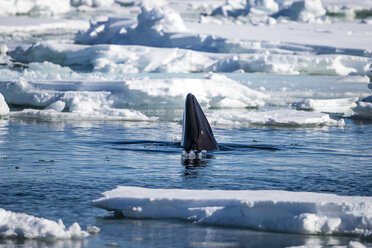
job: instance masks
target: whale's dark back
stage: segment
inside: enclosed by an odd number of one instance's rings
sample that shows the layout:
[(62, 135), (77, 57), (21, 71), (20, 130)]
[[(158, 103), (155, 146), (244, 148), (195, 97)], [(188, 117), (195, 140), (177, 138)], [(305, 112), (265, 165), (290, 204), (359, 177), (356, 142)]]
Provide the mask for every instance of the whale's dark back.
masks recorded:
[(198, 151), (205, 150), (218, 150), (218, 145), (215, 139), (211, 128), (209, 123), (202, 110), (197, 100), (193, 94), (189, 93), (186, 98), (185, 102), (185, 106), (183, 120), (183, 135), (181, 145), (186, 151), (194, 150)]

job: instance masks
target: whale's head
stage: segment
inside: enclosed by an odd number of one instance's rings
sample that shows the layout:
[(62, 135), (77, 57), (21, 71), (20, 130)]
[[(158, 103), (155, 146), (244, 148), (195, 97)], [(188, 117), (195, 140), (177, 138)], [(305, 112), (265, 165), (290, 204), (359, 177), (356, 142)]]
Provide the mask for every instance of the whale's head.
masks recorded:
[(214, 150), (218, 150), (218, 145), (215, 139), (211, 128), (209, 123), (202, 110), (196, 98), (193, 94), (189, 93), (186, 97), (183, 118), (183, 133), (181, 145), (188, 153), (190, 150), (199, 151), (205, 150), (207, 151)]

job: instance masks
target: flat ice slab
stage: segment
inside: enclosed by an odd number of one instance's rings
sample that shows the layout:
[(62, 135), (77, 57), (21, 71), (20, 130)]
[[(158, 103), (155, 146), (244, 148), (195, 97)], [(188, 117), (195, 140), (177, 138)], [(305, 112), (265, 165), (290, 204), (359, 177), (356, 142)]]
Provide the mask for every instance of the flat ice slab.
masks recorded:
[(174, 189), (153, 189), (136, 187), (118, 186), (116, 189), (102, 193), (104, 196), (92, 202), (96, 207), (111, 210), (130, 218), (174, 218), (203, 223), (252, 228), (252, 229), (313, 234), (344, 234), (351, 235), (372, 236), (372, 197), (350, 196), (340, 196), (332, 194), (327, 194), (307, 192), (270, 191), (264, 190), (260, 191), (242, 190), (235, 191), (229, 190), (196, 190)]

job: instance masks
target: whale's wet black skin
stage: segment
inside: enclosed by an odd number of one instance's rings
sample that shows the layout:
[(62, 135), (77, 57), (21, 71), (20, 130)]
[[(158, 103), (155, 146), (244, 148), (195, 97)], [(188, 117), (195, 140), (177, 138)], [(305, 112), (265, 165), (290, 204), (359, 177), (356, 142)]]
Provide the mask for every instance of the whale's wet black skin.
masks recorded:
[(202, 110), (196, 98), (193, 94), (189, 93), (186, 97), (185, 104), (183, 119), (183, 133), (181, 145), (187, 152), (192, 151), (199, 151), (206, 150), (204, 151), (218, 150), (218, 145), (215, 139), (211, 128), (209, 123)]

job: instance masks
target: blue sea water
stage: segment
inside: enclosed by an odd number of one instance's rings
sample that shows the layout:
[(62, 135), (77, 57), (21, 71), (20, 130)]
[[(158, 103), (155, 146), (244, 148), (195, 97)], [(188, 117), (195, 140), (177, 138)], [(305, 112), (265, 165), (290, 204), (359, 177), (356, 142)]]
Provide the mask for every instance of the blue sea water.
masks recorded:
[[(205, 154), (201, 160), (182, 160), (182, 150), (179, 145), (182, 128), (181, 123), (172, 121), (140, 122), (105, 121), (84, 121), (47, 122), (8, 118), (0, 120), (0, 207), (12, 211), (25, 213), (54, 220), (62, 219), (67, 227), (76, 221), (85, 229), (89, 224), (101, 228), (99, 234), (87, 237), (83, 240), (50, 241), (0, 239), (0, 246), (31, 247), (103, 247), (107, 246), (134, 247), (284, 247), (308, 244), (329, 245), (347, 245), (350, 240), (360, 240), (356, 237), (306, 235), (264, 232), (239, 228), (202, 225), (174, 220), (140, 220), (117, 218), (109, 212), (92, 207), (91, 201), (100, 197), (100, 193), (112, 189), (119, 185), (159, 188), (214, 189), (243, 189), (256, 190), (265, 189), (333, 193), (341, 195), (351, 195), (372, 196), (372, 123), (361, 120), (345, 119), (345, 128), (335, 127), (301, 128), (285, 127), (214, 127), (215, 136), (221, 147), (220, 151)], [(361, 240), (366, 245), (372, 245), (369, 240)]]

